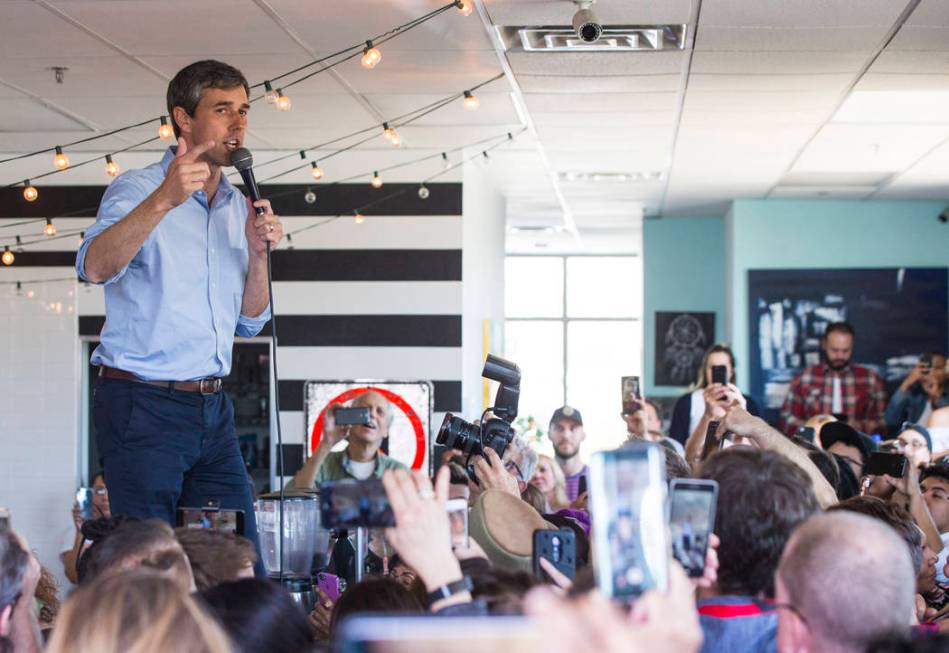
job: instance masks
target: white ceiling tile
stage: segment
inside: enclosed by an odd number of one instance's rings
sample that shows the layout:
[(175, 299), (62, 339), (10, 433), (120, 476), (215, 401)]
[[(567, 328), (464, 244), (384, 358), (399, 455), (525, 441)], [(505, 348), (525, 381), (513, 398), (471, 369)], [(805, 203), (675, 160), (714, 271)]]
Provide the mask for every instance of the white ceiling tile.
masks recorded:
[(826, 119), (828, 112), (824, 110), (798, 111), (780, 111), (762, 112), (751, 109), (732, 111), (712, 111), (702, 112), (693, 110), (684, 112), (681, 124), (686, 127), (716, 127), (723, 130), (731, 130), (742, 131), (748, 127), (756, 126), (781, 127), (802, 125), (811, 127), (812, 131)]
[(524, 94), (529, 110), (553, 113), (569, 112), (568, 113), (593, 111), (604, 113), (630, 113), (664, 111), (674, 111), (676, 104), (676, 93), (621, 93), (578, 95), (552, 94)]
[(742, 92), (755, 91), (763, 92), (778, 91), (813, 92), (842, 92), (853, 79), (853, 75), (832, 73), (818, 74), (779, 74), (775, 73), (759, 74), (710, 74), (694, 73), (689, 76), (688, 93), (699, 91), (738, 91)]
[(622, 130), (640, 127), (672, 127), (674, 123), (674, 116), (670, 111), (632, 112), (613, 112), (587, 111), (580, 114), (561, 112), (531, 111), (531, 116), (535, 124), (539, 127), (568, 127), (588, 125), (602, 125)]
[(300, 49), (255, 3), (245, 0), (203, 0), (196, 2), (173, 0), (157, 3), (144, 0), (124, 0), (120, 3), (110, 0), (54, 0), (52, 4), (63, 12), (134, 55), (184, 55), (196, 60), (204, 58), (225, 58), (230, 54), (247, 54), (298, 53)]
[(736, 92), (691, 91), (686, 94), (685, 111), (720, 111), (731, 112), (751, 108), (757, 112), (785, 112), (789, 111), (816, 112), (832, 110), (839, 98), (839, 92), (833, 91), (820, 93), (808, 92)]
[(900, 51), (887, 49), (877, 58), (870, 70), (874, 73), (924, 74), (949, 74), (949, 52)]
[[(475, 92), (480, 104), (478, 110), (470, 111), (465, 108), (460, 98), (444, 106), (421, 118), (416, 124), (423, 125), (511, 124), (517, 123), (517, 116), (510, 93), (485, 93)], [(386, 117), (403, 115), (428, 105), (437, 103), (445, 97), (440, 95), (385, 94), (364, 96)]]
[(891, 51), (939, 51), (944, 52), (949, 51), (949, 29), (944, 20), (943, 24), (929, 25), (904, 25), (886, 48)]
[[(18, 86), (36, 95), (52, 98), (87, 97), (112, 99), (138, 96), (165, 97), (167, 82), (126, 58), (112, 54), (108, 56), (70, 56), (67, 62), (61, 57), (38, 56), (27, 59), (6, 59), (0, 56), (0, 79)], [(64, 65), (69, 69), (64, 72), (63, 83), (57, 83), (51, 67)]]
[(898, 125), (847, 125), (830, 124), (825, 126), (803, 152), (794, 167), (793, 172), (839, 171), (858, 172), (899, 172), (916, 161), (937, 143), (949, 136), (949, 125), (932, 126)]
[[(501, 72), (496, 55), (492, 52), (478, 51), (467, 52), (445, 51), (434, 53), (411, 51), (386, 51), (382, 60), (373, 70), (364, 69), (355, 59), (336, 68), (358, 93), (430, 93), (447, 94), (456, 93), (486, 81)], [(507, 83), (503, 78), (482, 89), (486, 92), (509, 89)]]
[(949, 90), (949, 71), (945, 74), (872, 73), (865, 74), (855, 87), (855, 91), (887, 91), (910, 90)]
[(847, 73), (856, 74), (869, 58), (869, 53), (827, 52), (719, 52), (697, 51), (693, 56), (691, 70), (692, 74), (705, 73), (744, 74), (774, 74)]
[(822, 0), (703, 0), (701, 17), (702, 26), (753, 26), (788, 27), (814, 27), (837, 26), (845, 27), (854, 25), (889, 26), (893, 24), (903, 9), (904, 4), (890, 0), (860, 0), (859, 4), (844, 2), (826, 2)]
[(55, 48), (62, 55), (58, 65), (69, 65), (70, 58), (74, 56), (101, 56), (114, 55), (115, 51), (93, 37), (77, 29), (51, 12), (34, 2), (23, 0), (7, 0), (2, 3), (2, 20), (0, 20), (0, 61), (11, 58), (28, 59), (36, 56), (38, 47), (48, 50)]
[(842, 52), (870, 52), (877, 47), (886, 34), (887, 26), (840, 27), (840, 26), (776, 28), (772, 26), (722, 27), (705, 26), (703, 21), (695, 46), (697, 51), (786, 51), (809, 52), (833, 51)]
[(5, 125), (17, 124), (17, 130), (41, 132), (64, 132), (73, 131), (83, 126), (61, 114), (44, 107), (31, 99), (23, 98), (0, 98), (0, 124)]
[[(345, 11), (341, 5), (328, 12), (325, 6), (297, 0), (268, 0), (268, 3), (312, 50), (323, 53), (336, 52), (415, 19), (447, 3), (433, 0), (401, 0), (394, 2), (383, 0), (346, 0)], [(465, 17), (452, 9), (379, 46), (383, 53), (403, 50), (434, 51), (456, 50), (469, 52), (477, 50), (491, 50), (491, 45), (476, 14)]]

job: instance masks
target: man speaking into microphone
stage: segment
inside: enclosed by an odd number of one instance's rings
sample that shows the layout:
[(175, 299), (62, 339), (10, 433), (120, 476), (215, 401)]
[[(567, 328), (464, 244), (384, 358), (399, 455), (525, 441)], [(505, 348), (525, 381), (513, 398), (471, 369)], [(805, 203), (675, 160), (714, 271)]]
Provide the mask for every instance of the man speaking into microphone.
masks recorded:
[(259, 548), (250, 487), (236, 437), (232, 403), (221, 390), (222, 379), (230, 372), (234, 336), (255, 337), (270, 318), (267, 271), (268, 246), (275, 249), (284, 231), (268, 200), (249, 201), (223, 176), (220, 168), (231, 165), (231, 154), (243, 145), (250, 107), (248, 82), (240, 71), (224, 63), (208, 60), (190, 64), (175, 75), (167, 89), (167, 106), (178, 144), (169, 148), (160, 162), (122, 174), (108, 187), (102, 199), (95, 224), (87, 230), (75, 264), (80, 278), (105, 286), (106, 321), (91, 362), (100, 368), (92, 407), (98, 448), (108, 484), (112, 513), (141, 518), (158, 517), (174, 525), (177, 507), (200, 507), (214, 500), (223, 509), (244, 510), (246, 534)]

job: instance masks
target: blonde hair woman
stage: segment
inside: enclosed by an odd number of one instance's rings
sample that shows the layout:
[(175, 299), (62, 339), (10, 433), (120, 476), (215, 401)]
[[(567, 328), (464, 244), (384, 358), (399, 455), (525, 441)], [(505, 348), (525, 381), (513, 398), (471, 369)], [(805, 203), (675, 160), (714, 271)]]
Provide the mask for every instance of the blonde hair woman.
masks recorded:
[(230, 642), (221, 627), (172, 578), (144, 569), (135, 569), (106, 575), (75, 591), (67, 601), (58, 619), (47, 653), (230, 653)]
[(540, 453), (535, 470), (530, 482), (541, 491), (545, 499), (547, 512), (552, 512), (569, 507), (569, 502), (566, 495), (564, 474), (559, 465), (553, 459), (546, 455)]

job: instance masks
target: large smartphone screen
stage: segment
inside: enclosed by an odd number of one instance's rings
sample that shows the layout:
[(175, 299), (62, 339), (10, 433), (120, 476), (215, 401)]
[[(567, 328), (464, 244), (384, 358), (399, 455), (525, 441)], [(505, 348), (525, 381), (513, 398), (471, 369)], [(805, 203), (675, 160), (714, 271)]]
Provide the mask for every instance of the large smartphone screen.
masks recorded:
[(709, 537), (713, 528), (718, 484), (713, 481), (674, 481), (672, 486), (669, 525), (673, 554), (690, 577), (701, 577), (704, 573)]
[(321, 515), (323, 527), (332, 529), (361, 527), (374, 528), (383, 528), (395, 525), (394, 516), (382, 483), (378, 478), (361, 481), (341, 481), (327, 482), (320, 485)]
[(618, 450), (596, 453), (591, 462), (591, 489), (594, 542), (594, 567), (598, 585), (603, 592), (612, 597), (622, 599), (634, 598), (649, 588), (666, 589), (668, 574), (668, 549), (665, 519), (666, 489), (663, 452), (658, 445), (647, 443), (635, 443)]

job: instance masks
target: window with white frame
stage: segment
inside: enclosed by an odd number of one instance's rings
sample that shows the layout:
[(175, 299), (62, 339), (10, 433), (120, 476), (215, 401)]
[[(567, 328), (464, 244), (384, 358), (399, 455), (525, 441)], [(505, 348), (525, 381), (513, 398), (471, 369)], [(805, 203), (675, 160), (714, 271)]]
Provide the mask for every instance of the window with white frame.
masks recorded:
[(642, 309), (642, 262), (636, 256), (508, 256), (505, 269), (505, 357), (521, 366), (522, 378), (519, 414), (525, 418), (533, 418), (539, 428), (546, 432), (548, 419), (557, 407), (568, 403), (582, 412), (587, 439), (583, 447), (584, 453), (616, 447), (625, 439), (625, 425), (620, 416), (621, 408), (620, 377), (627, 375), (641, 375), (643, 344)]

